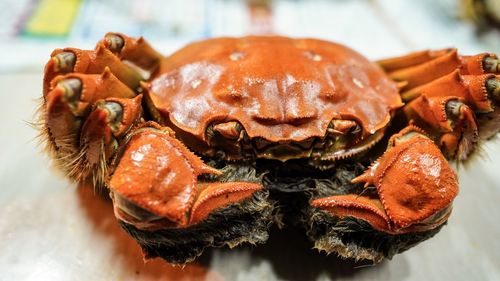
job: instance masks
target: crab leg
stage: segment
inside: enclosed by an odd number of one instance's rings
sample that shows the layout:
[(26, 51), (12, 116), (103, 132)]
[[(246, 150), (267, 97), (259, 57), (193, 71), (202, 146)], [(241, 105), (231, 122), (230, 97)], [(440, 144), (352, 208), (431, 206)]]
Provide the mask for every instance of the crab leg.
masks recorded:
[(45, 66), (44, 87), (44, 98), (49, 91), (51, 81), (57, 76), (63, 74), (72, 73), (101, 74), (107, 68), (121, 81), (130, 88), (135, 90), (138, 89), (140, 81), (145, 79), (136, 71), (121, 62), (119, 58), (106, 48), (100, 45), (98, 45), (95, 50), (82, 50), (74, 48), (57, 49), (51, 54), (51, 58)]
[(122, 60), (128, 61), (145, 70), (150, 72), (154, 72), (164, 58), (161, 54), (154, 49), (143, 37), (136, 38), (132, 38), (120, 33), (107, 33), (102, 41), (97, 46), (101, 45), (107, 48)]
[(500, 61), (495, 55), (486, 53), (473, 56), (459, 56), (454, 48), (450, 50), (427, 51), (410, 54), (406, 56), (380, 61), (379, 63), (388, 73), (395, 80), (405, 84), (402, 88), (402, 98), (407, 104), (404, 108), (405, 115), (412, 121), (429, 131), (435, 140), (441, 147), (446, 156), (452, 159), (465, 160), (473, 150), (478, 140), (478, 136), (485, 138), (490, 137), (500, 130), (498, 120), (500, 116), (499, 110), (495, 109), (499, 100), (500, 84), (500, 79), (498, 75), (500, 71), (499, 65)]
[(110, 72), (107, 67), (101, 75), (74, 73), (59, 76), (52, 80), (50, 90), (45, 96), (44, 113), (44, 119), (49, 147), (55, 156), (57, 164), (73, 179), (82, 180), (89, 176), (98, 165), (101, 149), (107, 151), (105, 159), (109, 158), (113, 140), (109, 134), (113, 133), (115, 138), (120, 136), (134, 124), (141, 115), (140, 96), (133, 98), (137, 95)]
[[(403, 99), (409, 101), (403, 110), (408, 118), (414, 121), (422, 127), (431, 128), (430, 132), (434, 134), (437, 141), (441, 146), (447, 157), (464, 161), (473, 150), (478, 140), (479, 132), (483, 126), (488, 127), (490, 132), (485, 132), (490, 136), (500, 130), (499, 124), (488, 120), (482, 116), (497, 116), (498, 112), (495, 107), (499, 100), (498, 94), (500, 90), (499, 77), (492, 74), (472, 75), (461, 75), (458, 70), (427, 84), (410, 90), (402, 94)], [(477, 118), (484, 120), (479, 127)]]
[(142, 116), (141, 97), (135, 98), (142, 90), (141, 85), (146, 78), (138, 67), (147, 67), (149, 71), (158, 66), (162, 56), (151, 48), (142, 38), (136, 40), (120, 34), (109, 33), (99, 42), (94, 50), (82, 50), (74, 48), (57, 49), (53, 52), (45, 68), (42, 111), (42, 127), (49, 149), (53, 153), (57, 163), (71, 178), (82, 180), (96, 172), (98, 176), (93, 175), (94, 181), (102, 182), (104, 178), (102, 171), (96, 171), (97, 167), (105, 167), (117, 145), (117, 138), (121, 138), (138, 120)]
[(93, 186), (102, 186), (107, 176), (107, 164), (118, 148), (119, 142), (130, 129), (133, 125), (138, 123), (142, 113), (141, 103), (142, 95), (139, 95), (133, 99), (115, 98), (108, 98), (97, 101), (92, 112), (90, 113), (82, 127), (79, 143), (81, 162), (77, 165), (80, 167), (75, 170), (82, 174), (92, 175)]
[[(141, 37), (137, 39), (131, 38), (119, 33), (108, 33), (103, 40), (99, 42), (94, 50), (82, 50), (75, 48), (71, 48), (57, 49), (52, 52), (51, 57), (45, 67), (44, 86), (44, 98), (50, 89), (50, 82), (58, 75), (72, 73), (101, 74), (106, 67), (125, 84), (130, 88), (138, 91), (140, 82), (150, 77), (144, 77), (143, 72), (138, 67), (145, 71), (154, 72), (164, 57), (156, 51)], [(132, 63), (132, 65), (122, 62), (124, 61)]]
[(389, 75), (393, 80), (406, 83), (402, 90), (407, 90), (430, 82), (454, 71), (459, 69), (462, 74), (466, 74), (475, 75), (489, 73), (499, 73), (499, 59), (493, 54), (485, 53), (473, 56), (459, 56), (456, 49), (444, 49), (446, 50), (428, 51), (422, 51), (413, 53), (403, 56), (378, 61), (378, 63)]
[(372, 186), (376, 188), (376, 194), (355, 195), (351, 194), (339, 195), (316, 199), (310, 203), (313, 207), (324, 211), (334, 217), (342, 218), (351, 217), (368, 222), (376, 230), (391, 234), (400, 234), (409, 232), (428, 231), (444, 223), (448, 217), (451, 210), (450, 205), (453, 199), (457, 195), (458, 187), (456, 176), (432, 140), (426, 137), (420, 129), (410, 126), (390, 138), (388, 150), (363, 174), (352, 181), (356, 183), (365, 183), (365, 187)]
[(448, 53), (454, 49), (443, 49), (441, 50), (427, 50), (419, 51), (407, 54), (402, 56), (379, 60), (377, 62), (386, 72), (390, 73), (397, 70), (414, 66), (427, 62), (442, 56)]

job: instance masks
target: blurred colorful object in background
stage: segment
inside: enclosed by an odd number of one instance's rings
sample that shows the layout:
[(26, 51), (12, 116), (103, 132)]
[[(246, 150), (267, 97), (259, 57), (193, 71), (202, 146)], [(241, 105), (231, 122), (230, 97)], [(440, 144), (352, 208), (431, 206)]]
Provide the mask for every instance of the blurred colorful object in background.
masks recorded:
[(35, 37), (48, 39), (91, 40), (101, 37), (104, 30), (118, 30), (122, 32), (157, 37), (177, 37), (181, 36), (192, 37), (205, 37), (209, 31), (208, 22), (209, 10), (208, 3), (218, 1), (200, 0), (131, 0), (127, 1), (115, 0), (40, 0), (28, 1), (24, 0), (25, 4), (21, 13), (26, 15), (25, 20), (20, 18), (21, 23), (16, 23), (19, 29), (11, 33), (14, 36), (25, 38)]
[(25, 34), (36, 36), (66, 36), (70, 31), (73, 23), (78, 11), (81, 1), (79, 0), (43, 0), (38, 3), (36, 8), (27, 22), (26, 25), (22, 31)]
[(474, 22), (482, 29), (489, 27), (493, 27), (500, 28), (500, 0), (461, 0), (463, 16), (468, 19)]
[[(196, 39), (222, 35), (240, 35), (244, 33), (261, 34), (282, 33), (288, 31), (294, 31), (300, 33), (307, 29), (322, 33), (328, 29), (326, 25), (322, 28), (317, 28), (332, 21), (328, 15), (338, 15), (346, 6), (384, 6), (384, 8), (401, 5), (409, 1), (364, 0), (237, 0), (70, 0), (3, 0), (0, 4), (0, 40), (11, 38), (40, 38), (60, 40), (65, 39), (73, 41), (96, 41), (108, 30), (118, 31), (135, 36), (143, 35), (154, 41), (158, 39), (173, 38)], [(418, 3), (428, 9), (433, 7), (437, 10), (446, 5), (448, 16), (461, 16), (477, 23), (480, 27), (491, 26), (500, 27), (500, 0), (423, 0)], [(362, 22), (361, 18), (351, 18), (357, 21)]]
[(272, 33), (273, 28), (272, 13), (272, 0), (249, 0), (247, 1), (250, 14), (250, 25), (252, 29), (250, 33), (255, 34), (268, 34)]
[[(485, 49), (483, 43), (489, 47), (485, 50), (496, 52), (500, 49), (500, 30), (490, 29), (494, 34), (488, 37), (483, 34), (477, 38), (474, 25), (460, 19), (461, 6), (480, 22), (487, 18), (496, 19), (500, 0), (301, 0), (0, 0), (0, 73), (16, 71), (36, 71), (45, 63), (51, 51), (59, 46), (77, 46), (88, 50), (108, 31), (121, 32), (135, 37), (144, 36), (163, 52), (168, 53), (191, 41), (220, 36), (241, 36), (249, 34), (277, 34), (295, 37), (314, 37), (342, 43), (356, 48), (360, 52), (374, 58), (386, 56), (420, 49), (458, 46), (465, 52), (474, 52)], [(374, 47), (373, 42), (383, 39), (383, 48)]]
[[(98, 0), (22, 0), (13, 4), (15, 11), (10, 17), (13, 21), (4, 21), (4, 27), (7, 31), (1, 37), (11, 37), (32, 38), (86, 40), (93, 41), (109, 30), (120, 31), (128, 34), (143, 35), (153, 39), (160, 38), (182, 37), (192, 39), (214, 36), (214, 33), (232, 33), (236, 31), (255, 34), (269, 34), (273, 32), (272, 19), (272, 0), (227, 1), (223, 0), (131, 0), (127, 1), (115, 0), (102, 1)], [(12, 13), (12, 6), (0, 4), (0, 7), (5, 8), (4, 13)]]

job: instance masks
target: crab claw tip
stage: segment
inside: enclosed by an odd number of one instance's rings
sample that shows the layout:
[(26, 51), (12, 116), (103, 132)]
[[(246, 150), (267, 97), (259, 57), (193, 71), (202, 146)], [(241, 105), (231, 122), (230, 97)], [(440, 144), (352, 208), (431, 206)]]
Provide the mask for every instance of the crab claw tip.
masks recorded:
[(486, 81), (486, 85), (487, 91), (490, 97), (495, 100), (498, 101), (500, 101), (500, 78), (496, 77), (492, 78), (491, 78)]
[(500, 73), (500, 61), (497, 57), (493, 56), (488, 56), (484, 58), (483, 63), (483, 68), (486, 72), (493, 73)]
[(74, 53), (69, 51), (64, 51), (52, 56), (47, 65), (47, 70), (51, 70), (54, 72), (67, 73), (73, 71), (76, 60), (76, 57)]
[(124, 46), (124, 41), (122, 37), (118, 35), (113, 33), (110, 33), (106, 35), (103, 41), (105, 47), (114, 53), (120, 53), (122, 49)]

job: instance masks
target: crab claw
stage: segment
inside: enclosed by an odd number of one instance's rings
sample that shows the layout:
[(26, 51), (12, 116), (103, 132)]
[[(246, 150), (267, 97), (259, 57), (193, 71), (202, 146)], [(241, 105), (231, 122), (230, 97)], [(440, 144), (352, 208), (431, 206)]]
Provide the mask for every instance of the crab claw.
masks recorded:
[(114, 204), (115, 214), (124, 229), (132, 235), (142, 247), (146, 259), (158, 256), (172, 263), (184, 263), (192, 260), (202, 252), (205, 247), (227, 245), (234, 246), (243, 242), (262, 243), (268, 238), (267, 230), (272, 218), (272, 204), (268, 203), (266, 193), (260, 183), (252, 182), (229, 182), (216, 180), (222, 173), (206, 164), (175, 138), (172, 131), (153, 122), (146, 122), (128, 135), (113, 164), (116, 168), (113, 172), (108, 185)]
[[(179, 141), (173, 137), (173, 133), (168, 129), (149, 124), (154, 127), (143, 127), (135, 130), (129, 137), (130, 138), (118, 160), (116, 169), (113, 173), (109, 186), (115, 200), (115, 211), (118, 218), (141, 229), (177, 227), (184, 228), (200, 222), (205, 219), (215, 210), (247, 199), (262, 188), (261, 184), (248, 182), (200, 182), (197, 176), (204, 175), (218, 176), (221, 172), (205, 164)], [(144, 217), (147, 212), (152, 220)]]
[(394, 235), (404, 233), (429, 231), (443, 224), (450, 214), (452, 201), (459, 191), (456, 176), (435, 144), (421, 132), (418, 128), (410, 126), (391, 138), (388, 150), (363, 174), (352, 181), (356, 183), (365, 183), (365, 186), (375, 186), (377, 195), (338, 195), (313, 200), (311, 205), (316, 208), (322, 209), (332, 216), (341, 218), (350, 217), (365, 221), (378, 231)]

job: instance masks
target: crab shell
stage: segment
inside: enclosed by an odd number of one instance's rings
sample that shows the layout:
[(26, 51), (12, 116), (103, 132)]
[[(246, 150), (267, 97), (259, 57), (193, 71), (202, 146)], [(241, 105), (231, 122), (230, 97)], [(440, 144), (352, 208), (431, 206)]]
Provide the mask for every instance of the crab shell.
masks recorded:
[[(243, 38), (218, 38), (191, 44), (175, 53), (164, 61), (159, 71), (160, 75), (149, 84), (149, 102), (154, 116), (171, 126), (182, 140), (191, 148), (201, 153), (212, 154), (214, 144), (210, 145), (206, 132), (210, 124), (234, 121), (239, 122), (250, 139), (262, 139), (270, 143), (296, 143), (316, 138), (323, 138), (331, 121), (335, 119), (355, 121), (362, 129), (361, 139), (368, 139), (384, 129), (390, 121), (392, 112), (403, 105), (396, 85), (378, 66), (351, 49), (335, 43), (312, 39), (294, 39), (282, 37), (247, 37)], [(354, 154), (356, 144), (344, 151), (336, 151), (336, 158)], [(297, 157), (288, 155), (284, 160), (289, 158), (310, 157), (299, 153)], [(359, 142), (358, 148), (366, 146), (366, 142)]]

